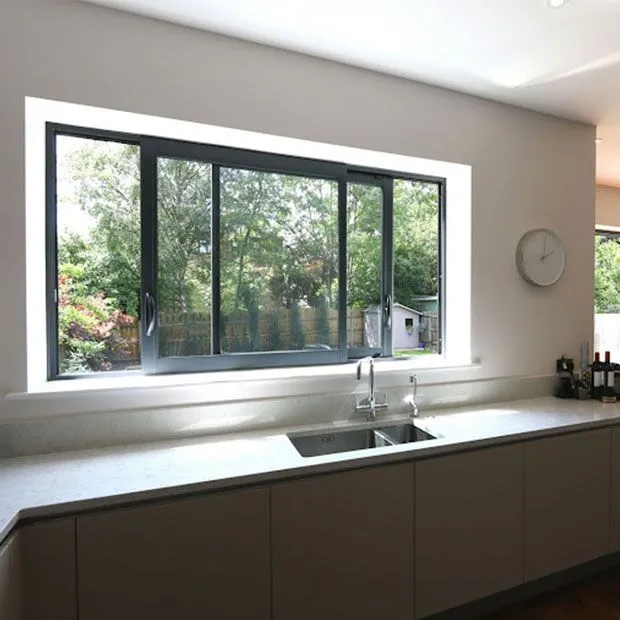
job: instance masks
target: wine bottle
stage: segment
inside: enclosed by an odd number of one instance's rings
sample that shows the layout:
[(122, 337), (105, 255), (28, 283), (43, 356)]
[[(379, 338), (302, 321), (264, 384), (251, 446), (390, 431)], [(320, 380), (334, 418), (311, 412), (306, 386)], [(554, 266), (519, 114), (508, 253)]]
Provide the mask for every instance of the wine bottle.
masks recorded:
[(594, 361), (592, 364), (592, 371), (591, 375), (592, 379), (591, 386), (591, 395), (593, 399), (600, 399), (603, 393), (604, 381), (604, 376), (603, 365), (600, 359), (600, 353), (596, 351)]
[(604, 374), (604, 388), (603, 392), (605, 397), (615, 397), (615, 373), (613, 365), (610, 359), (610, 351), (605, 351)]

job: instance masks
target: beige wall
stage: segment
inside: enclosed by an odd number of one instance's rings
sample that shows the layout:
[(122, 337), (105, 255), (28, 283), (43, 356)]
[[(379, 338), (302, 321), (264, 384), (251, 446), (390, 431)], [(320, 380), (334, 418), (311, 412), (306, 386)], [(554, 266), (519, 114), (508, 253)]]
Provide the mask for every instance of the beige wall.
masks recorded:
[(598, 185), (596, 185), (596, 226), (603, 226), (620, 227), (620, 188)]
[[(24, 96), (33, 96), (93, 105), (473, 165), (472, 354), (481, 359), (484, 378), (553, 373), (553, 360), (564, 352), (577, 356), (579, 341), (592, 338), (592, 232), (594, 225), (594, 128), (375, 73), (146, 19), (70, 0), (0, 0), (0, 318), (0, 392), (24, 390), (26, 365), (24, 210)], [(520, 279), (514, 265), (514, 249), (523, 231), (540, 226), (556, 229), (568, 248), (566, 276), (550, 290), (534, 289)]]

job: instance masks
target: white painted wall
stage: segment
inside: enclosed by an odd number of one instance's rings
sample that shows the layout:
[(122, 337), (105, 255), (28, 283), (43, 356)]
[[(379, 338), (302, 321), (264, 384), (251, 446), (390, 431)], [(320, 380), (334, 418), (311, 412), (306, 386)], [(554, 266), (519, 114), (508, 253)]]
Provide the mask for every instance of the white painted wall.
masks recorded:
[[(565, 352), (577, 358), (579, 341), (592, 338), (592, 279), (594, 211), (594, 128), (383, 75), (146, 19), (70, 0), (0, 0), (0, 284), (0, 393), (25, 390), (26, 358), (24, 212), (24, 96), (61, 100), (402, 154), (473, 165), (472, 355), (482, 361), (476, 379), (553, 374), (555, 358)], [(540, 225), (557, 230), (567, 247), (567, 270), (561, 281), (550, 290), (534, 289), (521, 281), (514, 266), (514, 249), (523, 231)], [(16, 401), (2, 401), (1, 407), (9, 416)], [(44, 409), (48, 403), (44, 398), (36, 406)]]
[(620, 188), (598, 185), (596, 187), (596, 225), (606, 227), (620, 227)]

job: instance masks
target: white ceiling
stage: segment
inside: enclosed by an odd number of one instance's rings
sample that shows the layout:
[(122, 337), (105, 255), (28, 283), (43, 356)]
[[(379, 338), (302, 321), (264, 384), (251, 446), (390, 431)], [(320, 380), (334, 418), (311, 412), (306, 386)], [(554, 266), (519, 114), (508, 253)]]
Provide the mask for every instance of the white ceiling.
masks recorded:
[(372, 2), (367, 0), (176, 0), (86, 0), (91, 2), (379, 71), (434, 84), (597, 125), (603, 141), (597, 148), (597, 181), (602, 184), (620, 186), (620, 0), (571, 0), (562, 8), (550, 9), (544, 0), (384, 0)]

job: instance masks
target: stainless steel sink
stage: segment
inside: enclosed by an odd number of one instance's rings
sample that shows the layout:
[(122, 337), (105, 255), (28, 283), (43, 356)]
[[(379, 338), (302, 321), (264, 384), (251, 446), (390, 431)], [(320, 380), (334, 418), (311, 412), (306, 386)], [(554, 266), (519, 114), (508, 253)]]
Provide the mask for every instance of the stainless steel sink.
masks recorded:
[(318, 433), (295, 435), (288, 435), (289, 439), (297, 450), (302, 456), (307, 457), (373, 448), (390, 446), (417, 441), (435, 439), (435, 437), (418, 428), (409, 422), (404, 424), (383, 426), (353, 430), (342, 430)]
[(435, 439), (437, 438), (411, 423), (407, 423), (403, 424), (384, 427), (380, 429), (389, 439), (398, 444)]

